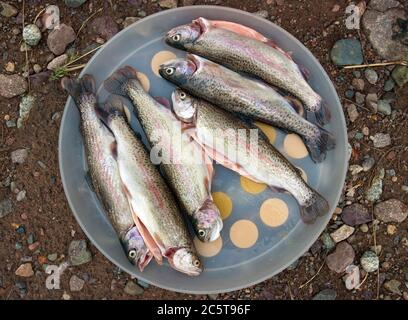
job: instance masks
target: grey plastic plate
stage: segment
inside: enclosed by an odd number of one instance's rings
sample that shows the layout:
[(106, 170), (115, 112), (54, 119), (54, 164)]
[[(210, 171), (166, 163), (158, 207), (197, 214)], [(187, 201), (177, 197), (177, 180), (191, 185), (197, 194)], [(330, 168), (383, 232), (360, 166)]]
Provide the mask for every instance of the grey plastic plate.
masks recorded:
[[(330, 212), (316, 221), (313, 225), (305, 225), (299, 219), (298, 207), (294, 199), (287, 194), (275, 194), (268, 189), (256, 195), (247, 193), (242, 189), (238, 175), (218, 165), (214, 165), (216, 174), (213, 183), (213, 191), (222, 191), (230, 197), (233, 203), (233, 212), (224, 222), (224, 229), (222, 233), (223, 247), (219, 254), (210, 258), (202, 258), (206, 270), (198, 277), (190, 277), (172, 270), (167, 263), (160, 267), (153, 261), (142, 273), (128, 262), (116, 235), (104, 213), (103, 208), (88, 185), (85, 178), (87, 169), (82, 140), (79, 128), (80, 120), (78, 111), (72, 99), (67, 100), (61, 124), (59, 142), (59, 157), (62, 182), (71, 209), (81, 227), (92, 242), (108, 259), (128, 273), (158, 287), (179, 292), (202, 294), (225, 292), (235, 290), (253, 285), (269, 278), (286, 268), (303, 254), (314, 242), (326, 226), (339, 199), (345, 178), (347, 163), (347, 151), (346, 128), (343, 112), (334, 87), (321, 65), (301, 43), (283, 29), (268, 21), (249, 13), (234, 9), (215, 6), (193, 6), (164, 11), (147, 17), (125, 29), (110, 40), (93, 57), (82, 72), (81, 76), (87, 73), (92, 74), (97, 81), (99, 102), (103, 102), (107, 96), (101, 82), (122, 65), (131, 65), (146, 75), (150, 81), (150, 93), (154, 96), (163, 96), (169, 98), (174, 87), (153, 73), (150, 62), (154, 54), (163, 50), (171, 51), (182, 57), (185, 53), (167, 46), (163, 40), (164, 33), (175, 26), (191, 22), (191, 20), (202, 16), (209, 19), (233, 21), (254, 28), (273, 40), (284, 49), (293, 53), (294, 60), (309, 69), (311, 73), (310, 84), (325, 100), (331, 108), (332, 121), (327, 127), (336, 137), (336, 149), (328, 153), (327, 159), (319, 165), (314, 164), (308, 157), (303, 159), (289, 159), (297, 166), (301, 167), (307, 174), (309, 184), (320, 192), (330, 202)], [(288, 204), (290, 212), (287, 221), (280, 227), (272, 228), (263, 224), (259, 216), (259, 208), (264, 200), (273, 197), (282, 199)], [(229, 230), (232, 224), (241, 219), (251, 219), (258, 227), (259, 236), (256, 244), (247, 249), (240, 249), (234, 246), (229, 237)], [(282, 151), (284, 133), (279, 132), (274, 145)], [(130, 123), (136, 131), (141, 132), (140, 126), (133, 115)]]

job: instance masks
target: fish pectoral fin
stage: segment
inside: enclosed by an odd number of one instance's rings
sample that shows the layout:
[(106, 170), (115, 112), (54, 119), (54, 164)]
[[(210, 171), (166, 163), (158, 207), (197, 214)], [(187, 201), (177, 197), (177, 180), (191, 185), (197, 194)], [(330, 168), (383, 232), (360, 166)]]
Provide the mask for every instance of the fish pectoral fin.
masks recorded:
[(162, 263), (162, 254), (160, 248), (156, 242), (154, 238), (148, 230), (143, 223), (138, 217), (132, 208), (132, 215), (135, 222), (136, 226), (140, 233), (147, 247), (155, 259), (158, 264), (161, 265)]
[(88, 185), (93, 192), (96, 193), (96, 190), (93, 183), (92, 178), (89, 171), (88, 170), (85, 174), (85, 180)]

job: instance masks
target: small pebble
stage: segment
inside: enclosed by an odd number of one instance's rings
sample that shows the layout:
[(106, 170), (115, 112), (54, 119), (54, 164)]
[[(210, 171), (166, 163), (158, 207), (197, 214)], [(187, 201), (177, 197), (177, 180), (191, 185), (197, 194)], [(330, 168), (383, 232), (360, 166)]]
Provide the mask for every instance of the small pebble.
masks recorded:
[(49, 254), (47, 257), (48, 260), (52, 262), (56, 261), (58, 257), (58, 254), (56, 253), (51, 253), (53, 254)]
[(374, 85), (378, 80), (378, 74), (372, 69), (366, 69), (364, 72), (364, 74), (366, 78), (369, 83)]
[(369, 228), (367, 224), (363, 224), (360, 226), (360, 230), (364, 233), (367, 233), (369, 230)]
[(387, 232), (389, 235), (393, 235), (395, 234), (397, 229), (395, 225), (387, 225)]
[(22, 224), (21, 226), (18, 226), (15, 231), (19, 234), (21, 234), (25, 233), (25, 228)]
[(372, 272), (376, 271), (379, 267), (379, 261), (378, 257), (375, 252), (371, 251), (367, 251), (365, 252), (364, 252), (360, 260), (361, 265), (363, 269), (367, 272)]
[(388, 92), (393, 90), (395, 86), (395, 81), (391, 78), (387, 80), (384, 85), (384, 91)]

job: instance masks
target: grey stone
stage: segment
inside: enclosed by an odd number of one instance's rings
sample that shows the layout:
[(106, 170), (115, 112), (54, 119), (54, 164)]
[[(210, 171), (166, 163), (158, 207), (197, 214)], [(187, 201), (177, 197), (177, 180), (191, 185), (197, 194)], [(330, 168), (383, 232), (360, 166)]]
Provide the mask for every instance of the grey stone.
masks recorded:
[(393, 279), (384, 283), (384, 288), (388, 290), (390, 292), (394, 294), (401, 295), (400, 286), (401, 286), (401, 282), (397, 280)]
[(176, 8), (178, 3), (177, 4), (177, 0), (159, 0), (159, 6), (164, 9), (169, 9)]
[(325, 289), (321, 291), (313, 297), (313, 300), (335, 300), (337, 296), (337, 292), (335, 290), (331, 289)]
[(337, 273), (342, 273), (345, 271), (346, 267), (352, 264), (354, 260), (355, 256), (354, 249), (345, 241), (338, 244), (334, 252), (328, 255), (326, 259), (326, 262), (329, 269)]
[(255, 15), (262, 18), (267, 19), (268, 19), (269, 15), (268, 11), (266, 10), (259, 10), (259, 11), (252, 13)]
[(367, 80), (370, 84), (376, 84), (378, 80), (378, 75), (376, 71), (372, 69), (366, 69), (364, 73)]
[(26, 191), (24, 190), (22, 190), (17, 194), (16, 199), (19, 202), (23, 201), (26, 197)]
[(36, 46), (39, 42), (41, 39), (41, 32), (39, 28), (34, 24), (30, 24), (30, 25), (25, 26), (23, 30), (23, 39), (27, 45), (28, 44), (30, 46)]
[(374, 165), (375, 163), (375, 159), (372, 157), (367, 157), (369, 158), (365, 158), (362, 163), (363, 171), (366, 172), (370, 170)]
[(395, 8), (400, 6), (400, 3), (396, 0), (370, 0), (369, 4), (369, 8), (372, 9), (383, 12), (389, 10), (387, 9)]
[(383, 59), (392, 60), (408, 59), (408, 46), (404, 45), (399, 39), (393, 39), (393, 33), (394, 35), (393, 26), (395, 25), (398, 18), (406, 20), (407, 16), (403, 9), (394, 9), (396, 8), (385, 11), (384, 13), (376, 10), (367, 10), (363, 16), (362, 20), (362, 24), (370, 42), (374, 48)]
[(364, 270), (369, 273), (376, 271), (379, 267), (379, 261), (378, 257), (375, 252), (369, 250), (369, 251), (364, 252), (360, 260), (361, 265)]
[(10, 199), (5, 199), (0, 202), (0, 218), (2, 218), (6, 216), (12, 212), (13, 211), (13, 207), (12, 203)]
[(359, 92), (356, 92), (355, 96), (355, 100), (358, 105), (362, 105), (364, 103), (365, 99), (366, 96), (363, 94)]
[(351, 205), (344, 208), (342, 212), (341, 217), (342, 221), (348, 225), (352, 226), (356, 226), (367, 223), (371, 221), (372, 221), (371, 215), (366, 207), (358, 203), (356, 203)]
[(5, 17), (8, 18), (12, 17), (17, 15), (18, 11), (14, 6), (5, 2), (1, 1), (0, 2), (0, 10), (1, 8), (0, 14)]
[(359, 116), (359, 114), (355, 105), (353, 104), (348, 104), (346, 107), (349, 118), (351, 122), (354, 122)]
[(68, 55), (66, 54), (64, 54), (55, 58), (51, 61), (48, 63), (47, 68), (49, 70), (56, 70), (56, 69), (61, 67), (66, 64), (68, 60)]
[(380, 199), (381, 196), (383, 191), (383, 179), (385, 175), (385, 172), (383, 168), (382, 168), (379, 173), (379, 174), (374, 177), (370, 186), (365, 193), (365, 197), (367, 201), (374, 202)]
[(404, 66), (396, 66), (393, 71), (391, 75), (396, 84), (401, 87), (408, 83), (408, 67)]
[(365, 83), (363, 79), (359, 78), (354, 78), (352, 81), (352, 85), (355, 89), (359, 91), (363, 91), (364, 89)]
[(334, 64), (338, 66), (342, 66), (349, 65), (359, 64), (363, 63), (363, 56), (361, 47), (361, 43), (355, 39), (343, 39), (337, 41), (333, 47), (331, 51), (331, 58)]
[(329, 234), (325, 232), (326, 233), (323, 233), (321, 238), (323, 243), (323, 247), (328, 251), (329, 251), (335, 247), (336, 245), (335, 243)]
[(28, 155), (28, 150), (24, 148), (20, 149), (18, 149), (12, 152), (11, 153), (11, 157), (12, 163), (23, 164), (25, 161)]
[(125, 28), (140, 20), (140, 18), (138, 17), (126, 17), (123, 22), (122, 24), (124, 28)]
[(354, 96), (355, 94), (354, 90), (348, 89), (350, 90), (346, 90), (345, 94), (346, 98), (351, 100)]
[(383, 148), (389, 146), (391, 143), (391, 138), (389, 134), (387, 132), (386, 134), (382, 133), (378, 133), (373, 136), (370, 137), (370, 138), (373, 142), (374, 147), (377, 148)]
[(97, 36), (102, 38), (107, 41), (108, 40), (114, 36), (119, 30), (119, 28), (117, 24), (111, 16), (102, 16), (94, 19), (90, 25), (91, 31)]
[(85, 283), (85, 281), (84, 280), (80, 278), (75, 275), (74, 275), (70, 278), (69, 283), (70, 291), (74, 291), (73, 292), (77, 291), (81, 291)]
[(392, 222), (401, 223), (407, 218), (408, 214), (408, 207), (404, 203), (397, 199), (391, 199), (378, 203), (374, 208), (374, 214), (376, 218), (382, 221), (387, 223)]
[(0, 96), (4, 97), (5, 98), (12, 98), (19, 95), (23, 94), (27, 89), (28, 85), (26, 80), (22, 77), (21, 76), (16, 74), (8, 75), (0, 74)]
[(84, 264), (89, 262), (93, 259), (92, 258), (90, 251), (87, 249), (87, 245), (85, 240), (74, 240), (70, 243), (68, 253), (71, 264), (75, 266)]
[(392, 108), (389, 102), (385, 100), (380, 100), (377, 102), (378, 112), (379, 112), (385, 115), (391, 115), (392, 111)]
[(378, 95), (375, 93), (370, 93), (368, 94), (367, 95), (365, 101), (368, 108), (370, 108), (371, 111), (375, 113), (378, 111), (378, 104), (377, 106), (378, 99)]
[(127, 282), (124, 289), (124, 292), (129, 295), (134, 296), (143, 294), (144, 291), (142, 287), (141, 287), (132, 280), (131, 280)]
[(348, 290), (352, 290), (356, 288), (360, 285), (360, 271), (358, 267), (359, 266), (351, 265), (346, 268), (346, 274), (343, 278), (345, 285)]
[(388, 92), (393, 90), (395, 86), (395, 81), (391, 78), (387, 80), (384, 85), (384, 91)]
[(68, 44), (72, 43), (76, 38), (76, 34), (72, 27), (64, 24), (60, 24), (60, 25), (54, 28), (48, 36), (47, 41), (48, 48), (56, 55), (60, 55), (63, 54)]
[(30, 112), (34, 105), (36, 100), (36, 97), (32, 95), (25, 95), (27, 96), (23, 96), (19, 105), (19, 117), (17, 121), (17, 126), (18, 128), (22, 128), (29, 117)]
[(348, 238), (354, 233), (354, 227), (352, 227), (346, 224), (344, 224), (336, 230), (330, 234), (333, 240), (337, 243), (347, 239)]
[(51, 253), (53, 254), (49, 254), (47, 257), (48, 260), (52, 262), (56, 261), (58, 257), (58, 254), (56, 253)]

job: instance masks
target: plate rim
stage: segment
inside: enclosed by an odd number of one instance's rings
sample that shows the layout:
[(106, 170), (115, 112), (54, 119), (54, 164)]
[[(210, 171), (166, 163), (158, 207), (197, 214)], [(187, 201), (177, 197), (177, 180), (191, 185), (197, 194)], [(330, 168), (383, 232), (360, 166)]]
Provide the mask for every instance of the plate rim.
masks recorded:
[[(193, 8), (213, 10), (224, 10), (241, 14), (268, 24), (272, 25), (287, 36), (292, 41), (304, 48), (311, 58), (315, 60), (325, 81), (327, 81), (330, 88), (335, 94), (335, 99), (340, 108), (342, 105), (338, 93), (332, 81), (318, 59), (313, 54), (305, 45), (288, 31), (269, 20), (259, 17), (252, 13), (231, 7), (214, 5), (195, 5), (191, 6), (179, 7), (154, 13), (133, 23), (116, 34), (110, 39), (94, 54), (80, 73), (78, 77), (82, 77), (86, 72), (87, 66), (88, 68), (104, 49), (106, 45), (118, 38), (124, 33), (139, 23), (162, 15), (171, 13), (175, 11), (187, 11)], [(260, 277), (256, 280), (244, 285), (237, 285), (222, 290), (218, 289), (214, 290), (192, 290), (181, 288), (175, 288), (166, 286), (146, 278), (142, 274), (136, 277), (147, 283), (169, 291), (188, 294), (217, 294), (230, 292), (250, 287), (260, 283), (280, 273), (303, 255), (313, 244), (323, 232), (331, 218), (331, 214), (329, 212), (323, 219), (321, 226), (316, 233), (304, 247), (304, 252), (298, 256), (290, 259), (288, 263), (277, 269), (274, 272), (267, 276)], [(65, 196), (69, 205), (71, 211), (82, 230), (94, 246), (113, 264), (133, 276), (132, 272), (129, 268), (120, 266), (114, 260), (94, 239), (87, 229), (82, 223), (74, 209), (74, 205), (71, 198), (67, 193), (67, 183), (66, 178), (62, 169), (62, 143), (63, 137), (62, 132), (66, 124), (65, 118), (68, 112), (69, 106), (73, 101), (69, 95), (64, 107), (64, 109), (60, 124), (58, 143), (58, 161), (60, 174)], [(347, 169), (349, 160), (347, 153), (347, 143), (345, 147), (346, 152), (343, 154), (345, 164), (340, 175), (342, 178), (342, 186), (346, 179)], [(340, 120), (342, 130), (347, 142), (347, 127), (343, 110), (341, 108), (341, 115)], [(342, 187), (336, 196), (335, 206), (337, 205), (342, 193)]]

